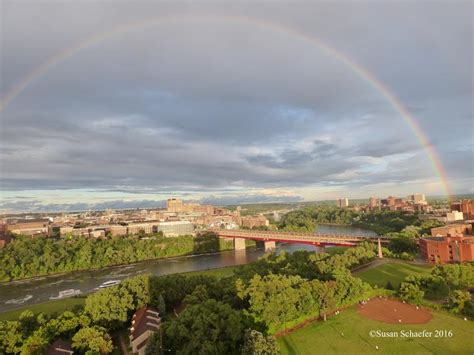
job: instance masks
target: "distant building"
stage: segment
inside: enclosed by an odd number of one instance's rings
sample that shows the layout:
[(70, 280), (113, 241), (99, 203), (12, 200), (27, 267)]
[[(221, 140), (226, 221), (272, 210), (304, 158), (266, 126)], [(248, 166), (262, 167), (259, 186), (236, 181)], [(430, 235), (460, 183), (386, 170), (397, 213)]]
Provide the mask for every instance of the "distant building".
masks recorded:
[(451, 211), (453, 212), (448, 212), (446, 215), (446, 220), (449, 222), (459, 221), (464, 219), (463, 213), (458, 211)]
[(370, 209), (374, 209), (380, 207), (380, 200), (376, 197), (370, 197), (369, 200), (369, 207)]
[(170, 212), (183, 212), (183, 201), (180, 199), (177, 198), (167, 199), (167, 210)]
[(347, 198), (339, 198), (337, 201), (338, 207), (340, 208), (344, 208), (349, 206), (349, 199)]
[(269, 226), (269, 221), (265, 216), (261, 215), (257, 216), (247, 216), (241, 217), (241, 223), (242, 227), (249, 228), (251, 229), (257, 227), (264, 227)]
[(125, 236), (128, 234), (128, 230), (127, 226), (117, 225), (111, 225), (109, 228), (110, 234), (113, 236)]
[(427, 202), (424, 194), (416, 193), (414, 194), (409, 196), (410, 203), (411, 202), (415, 204), (419, 204), (422, 205), (427, 204)]
[[(152, 234), (155, 230), (156, 232), (156, 226), (154, 229), (154, 224), (152, 223), (131, 223), (127, 225), (128, 234), (131, 235), (137, 234), (141, 232), (147, 234)], [(157, 224), (156, 222), (155, 225)]]
[(169, 222), (161, 222), (157, 224), (157, 230), (158, 232), (162, 231), (164, 235), (168, 237), (184, 235), (192, 235), (194, 232), (194, 226), (191, 222), (187, 221), (173, 221)]
[(448, 234), (452, 235), (456, 234), (467, 235), (471, 234), (473, 229), (471, 224), (465, 223), (455, 223), (457, 224), (452, 224), (444, 226), (433, 228), (431, 230), (431, 235), (434, 236), (447, 236)]
[(144, 355), (147, 344), (149, 339), (155, 332), (159, 331), (161, 324), (161, 319), (158, 311), (156, 308), (149, 306), (144, 306), (135, 312), (132, 319), (132, 324), (130, 330), (130, 341), (132, 348), (132, 352), (140, 355)]
[(45, 354), (48, 355), (70, 355), (74, 354), (74, 351), (72, 350), (72, 346), (70, 342), (59, 339), (57, 339), (46, 349)]
[(452, 203), (451, 206), (451, 210), (454, 211), (462, 212), (465, 219), (474, 219), (474, 201), (470, 200), (461, 200), (463, 201)]
[(3, 235), (0, 235), (0, 249), (4, 247), (11, 242), (11, 236), (7, 234)]
[(16, 220), (12, 222), (7, 224), (7, 231), (11, 233), (16, 234), (31, 236), (44, 235), (48, 235), (49, 229), (50, 219), (26, 219), (24, 220)]
[(474, 237), (459, 235), (461, 234), (455, 234), (453, 235), (449, 234), (445, 237), (437, 237), (421, 238), (419, 241), (421, 256), (427, 261), (431, 263), (452, 263), (470, 261), (474, 261)]

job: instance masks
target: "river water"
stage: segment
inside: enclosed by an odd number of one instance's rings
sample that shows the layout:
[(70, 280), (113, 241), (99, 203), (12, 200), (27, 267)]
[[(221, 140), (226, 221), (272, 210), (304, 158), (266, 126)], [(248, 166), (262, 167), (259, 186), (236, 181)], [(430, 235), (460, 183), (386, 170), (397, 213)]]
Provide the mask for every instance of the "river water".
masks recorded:
[[(111, 267), (99, 270), (89, 271), (81, 271), (58, 275), (0, 284), (0, 312), (48, 301), (53, 296), (57, 296), (60, 291), (68, 289), (75, 289), (85, 293), (93, 292), (98, 286), (107, 281), (114, 280), (121, 280), (141, 274), (148, 273), (154, 275), (164, 275), (194, 271), (199, 271), (216, 268), (245, 264), (255, 261), (265, 253), (263, 249), (250, 248), (244, 251), (233, 251), (203, 255), (187, 256), (141, 262), (136, 264)], [(372, 232), (358, 228), (347, 226), (320, 225), (317, 229), (317, 233), (339, 233), (359, 235), (374, 235)], [(298, 250), (319, 251), (316, 247), (303, 244), (277, 244), (277, 252), (286, 251), (291, 252)]]

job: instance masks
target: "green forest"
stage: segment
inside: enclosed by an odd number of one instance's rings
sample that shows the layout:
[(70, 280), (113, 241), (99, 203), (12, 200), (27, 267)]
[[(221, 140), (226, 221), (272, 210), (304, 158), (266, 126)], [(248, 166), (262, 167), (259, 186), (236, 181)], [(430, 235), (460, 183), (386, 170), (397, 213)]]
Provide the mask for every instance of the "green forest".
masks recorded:
[(33, 239), (26, 237), (18, 236), (4, 248), (0, 250), (0, 281), (8, 281), (57, 273), (68, 272), (80, 270), (101, 268), (114, 265), (127, 264), (152, 259), (219, 251), (233, 249), (232, 242), (225, 241), (212, 234), (206, 234), (198, 237), (186, 236), (168, 238), (158, 234), (144, 237), (140, 236), (104, 238), (71, 237), (60, 239), (45, 237), (38, 237)]
[[(279, 354), (275, 336), (305, 321), (317, 319), (324, 321), (331, 312), (355, 304), (361, 300), (380, 295), (393, 295), (397, 292), (403, 300), (436, 308), (444, 307), (452, 312), (471, 315), (473, 307), (472, 301), (466, 298), (466, 287), (474, 283), (474, 264), (436, 266), (430, 275), (417, 278), (408, 277), (397, 291), (383, 288), (373, 288), (367, 283), (351, 274), (352, 269), (375, 258), (375, 247), (369, 243), (363, 243), (357, 247), (345, 250), (342, 254), (333, 255), (303, 251), (297, 251), (293, 253), (268, 254), (253, 263), (236, 267), (233, 274), (220, 278), (207, 275), (176, 275), (158, 276), (142, 275), (125, 280), (119, 285), (99, 291), (88, 296), (83, 307), (51, 316), (24, 311), (18, 319), (0, 322), (0, 353), (27, 354), (42, 354), (47, 345), (59, 337), (70, 341), (78, 354), (105, 354), (117, 352), (117, 334), (126, 334), (134, 311), (146, 304), (153, 305), (159, 310), (163, 320), (161, 330), (152, 337), (147, 348), (147, 354), (157, 354), (164, 350), (172, 354)], [(435, 295), (448, 299), (446, 303), (431, 303), (427, 301)]]
[(311, 232), (316, 230), (318, 224), (322, 224), (329, 223), (333, 224), (350, 225), (368, 229), (373, 231), (380, 235), (392, 233), (402, 232), (404, 228), (411, 226), (416, 227), (418, 236), (429, 233), (431, 228), (442, 225), (442, 223), (436, 220), (428, 220), (422, 221), (417, 214), (400, 211), (380, 210), (368, 212), (358, 212), (353, 210), (327, 206), (311, 206), (290, 212), (284, 216), (278, 226), (281, 229), (292, 231), (302, 231)]
[(379, 235), (383, 235), (391, 238), (388, 249), (384, 249), (384, 255), (391, 257), (405, 259), (413, 259), (418, 252), (415, 238), (419, 238), (430, 233), (431, 228), (440, 226), (442, 223), (434, 219), (421, 220), (417, 214), (408, 213), (400, 211), (379, 210), (367, 213), (327, 206), (312, 206), (297, 210), (289, 213), (284, 216), (278, 226), (279, 229), (290, 231), (298, 231), (311, 232), (317, 230), (317, 225), (328, 223), (334, 224), (349, 225), (374, 231)]
[[(274, 334), (309, 318), (324, 317), (334, 308), (352, 304), (363, 297), (376, 292), (367, 284), (351, 275), (350, 268), (376, 257), (372, 244), (365, 243), (358, 247), (347, 250), (341, 255), (318, 254), (302, 251), (292, 253), (269, 254), (254, 263), (238, 267), (232, 276), (219, 279), (215, 277), (199, 275), (194, 276), (172, 275), (158, 277), (142, 275), (126, 280), (119, 285), (99, 291), (87, 297), (83, 308), (65, 312), (51, 317), (26, 311), (21, 314), (18, 320), (0, 322), (0, 353), (42, 354), (46, 346), (59, 337), (71, 340), (74, 347), (78, 352), (88, 354), (109, 353), (113, 351), (112, 337), (115, 332), (128, 327), (134, 311), (147, 303), (158, 308), (163, 316), (163, 347), (174, 353), (208, 354), (215, 353), (238, 354), (241, 349), (247, 349), (248, 353), (260, 347), (277, 350)], [(148, 349), (149, 353), (157, 353), (161, 344), (158, 339), (154, 339)], [(176, 308), (180, 310), (179, 318), (175, 316)]]

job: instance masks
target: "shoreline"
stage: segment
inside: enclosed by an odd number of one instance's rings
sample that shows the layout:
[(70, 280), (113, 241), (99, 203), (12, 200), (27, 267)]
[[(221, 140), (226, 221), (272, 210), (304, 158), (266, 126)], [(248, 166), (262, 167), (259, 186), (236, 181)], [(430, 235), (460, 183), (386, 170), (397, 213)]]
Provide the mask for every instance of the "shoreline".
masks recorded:
[(59, 276), (72, 274), (78, 272), (99, 271), (126, 266), (135, 265), (143, 263), (152, 261), (167, 260), (171, 260), (180, 258), (201, 256), (206, 255), (214, 255), (229, 252), (235, 251), (235, 249), (230, 249), (228, 250), (216, 251), (200, 253), (185, 254), (174, 256), (146, 259), (130, 263), (115, 264), (97, 268), (81, 269), (56, 273), (44, 274), (26, 278), (16, 279), (9, 281), (0, 281), (0, 286), (6, 286), (10, 284), (19, 283), (44, 279), (55, 277)]
[[(49, 300), (37, 303), (30, 305), (21, 305), (17, 307), (6, 310), (0, 310), (0, 314), (22, 310), (26, 310), (32, 308), (30, 307), (35, 306), (42, 305), (52, 303), (56, 303), (69, 300), (86, 300), (87, 296), (91, 294), (100, 291), (98, 290), (90, 290), (92, 291), (82, 293), (81, 295), (74, 296), (56, 300)], [(184, 275), (184, 276), (195, 273), (211, 272), (213, 271), (227, 269), (235, 268), (245, 264), (236, 264), (238, 265), (225, 266), (221, 267), (209, 268), (201, 270), (191, 271), (178, 272), (173, 274), (168, 275)], [(209, 255), (214, 255), (220, 253), (229, 252), (224, 250), (223, 252), (211, 253), (192, 255), (190, 257), (194, 256)]]

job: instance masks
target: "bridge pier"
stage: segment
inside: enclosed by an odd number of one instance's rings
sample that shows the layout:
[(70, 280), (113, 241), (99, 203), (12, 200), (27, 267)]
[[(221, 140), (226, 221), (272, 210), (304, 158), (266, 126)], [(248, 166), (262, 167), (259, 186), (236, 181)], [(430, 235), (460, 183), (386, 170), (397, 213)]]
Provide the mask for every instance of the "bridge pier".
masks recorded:
[(381, 243), (381, 239), (379, 237), (378, 239), (378, 258), (383, 258)]
[(245, 240), (244, 238), (234, 238), (234, 249), (237, 250), (244, 250), (246, 249), (246, 245)]
[(276, 242), (274, 241), (266, 241), (264, 242), (265, 250), (266, 251), (272, 250), (276, 248)]

